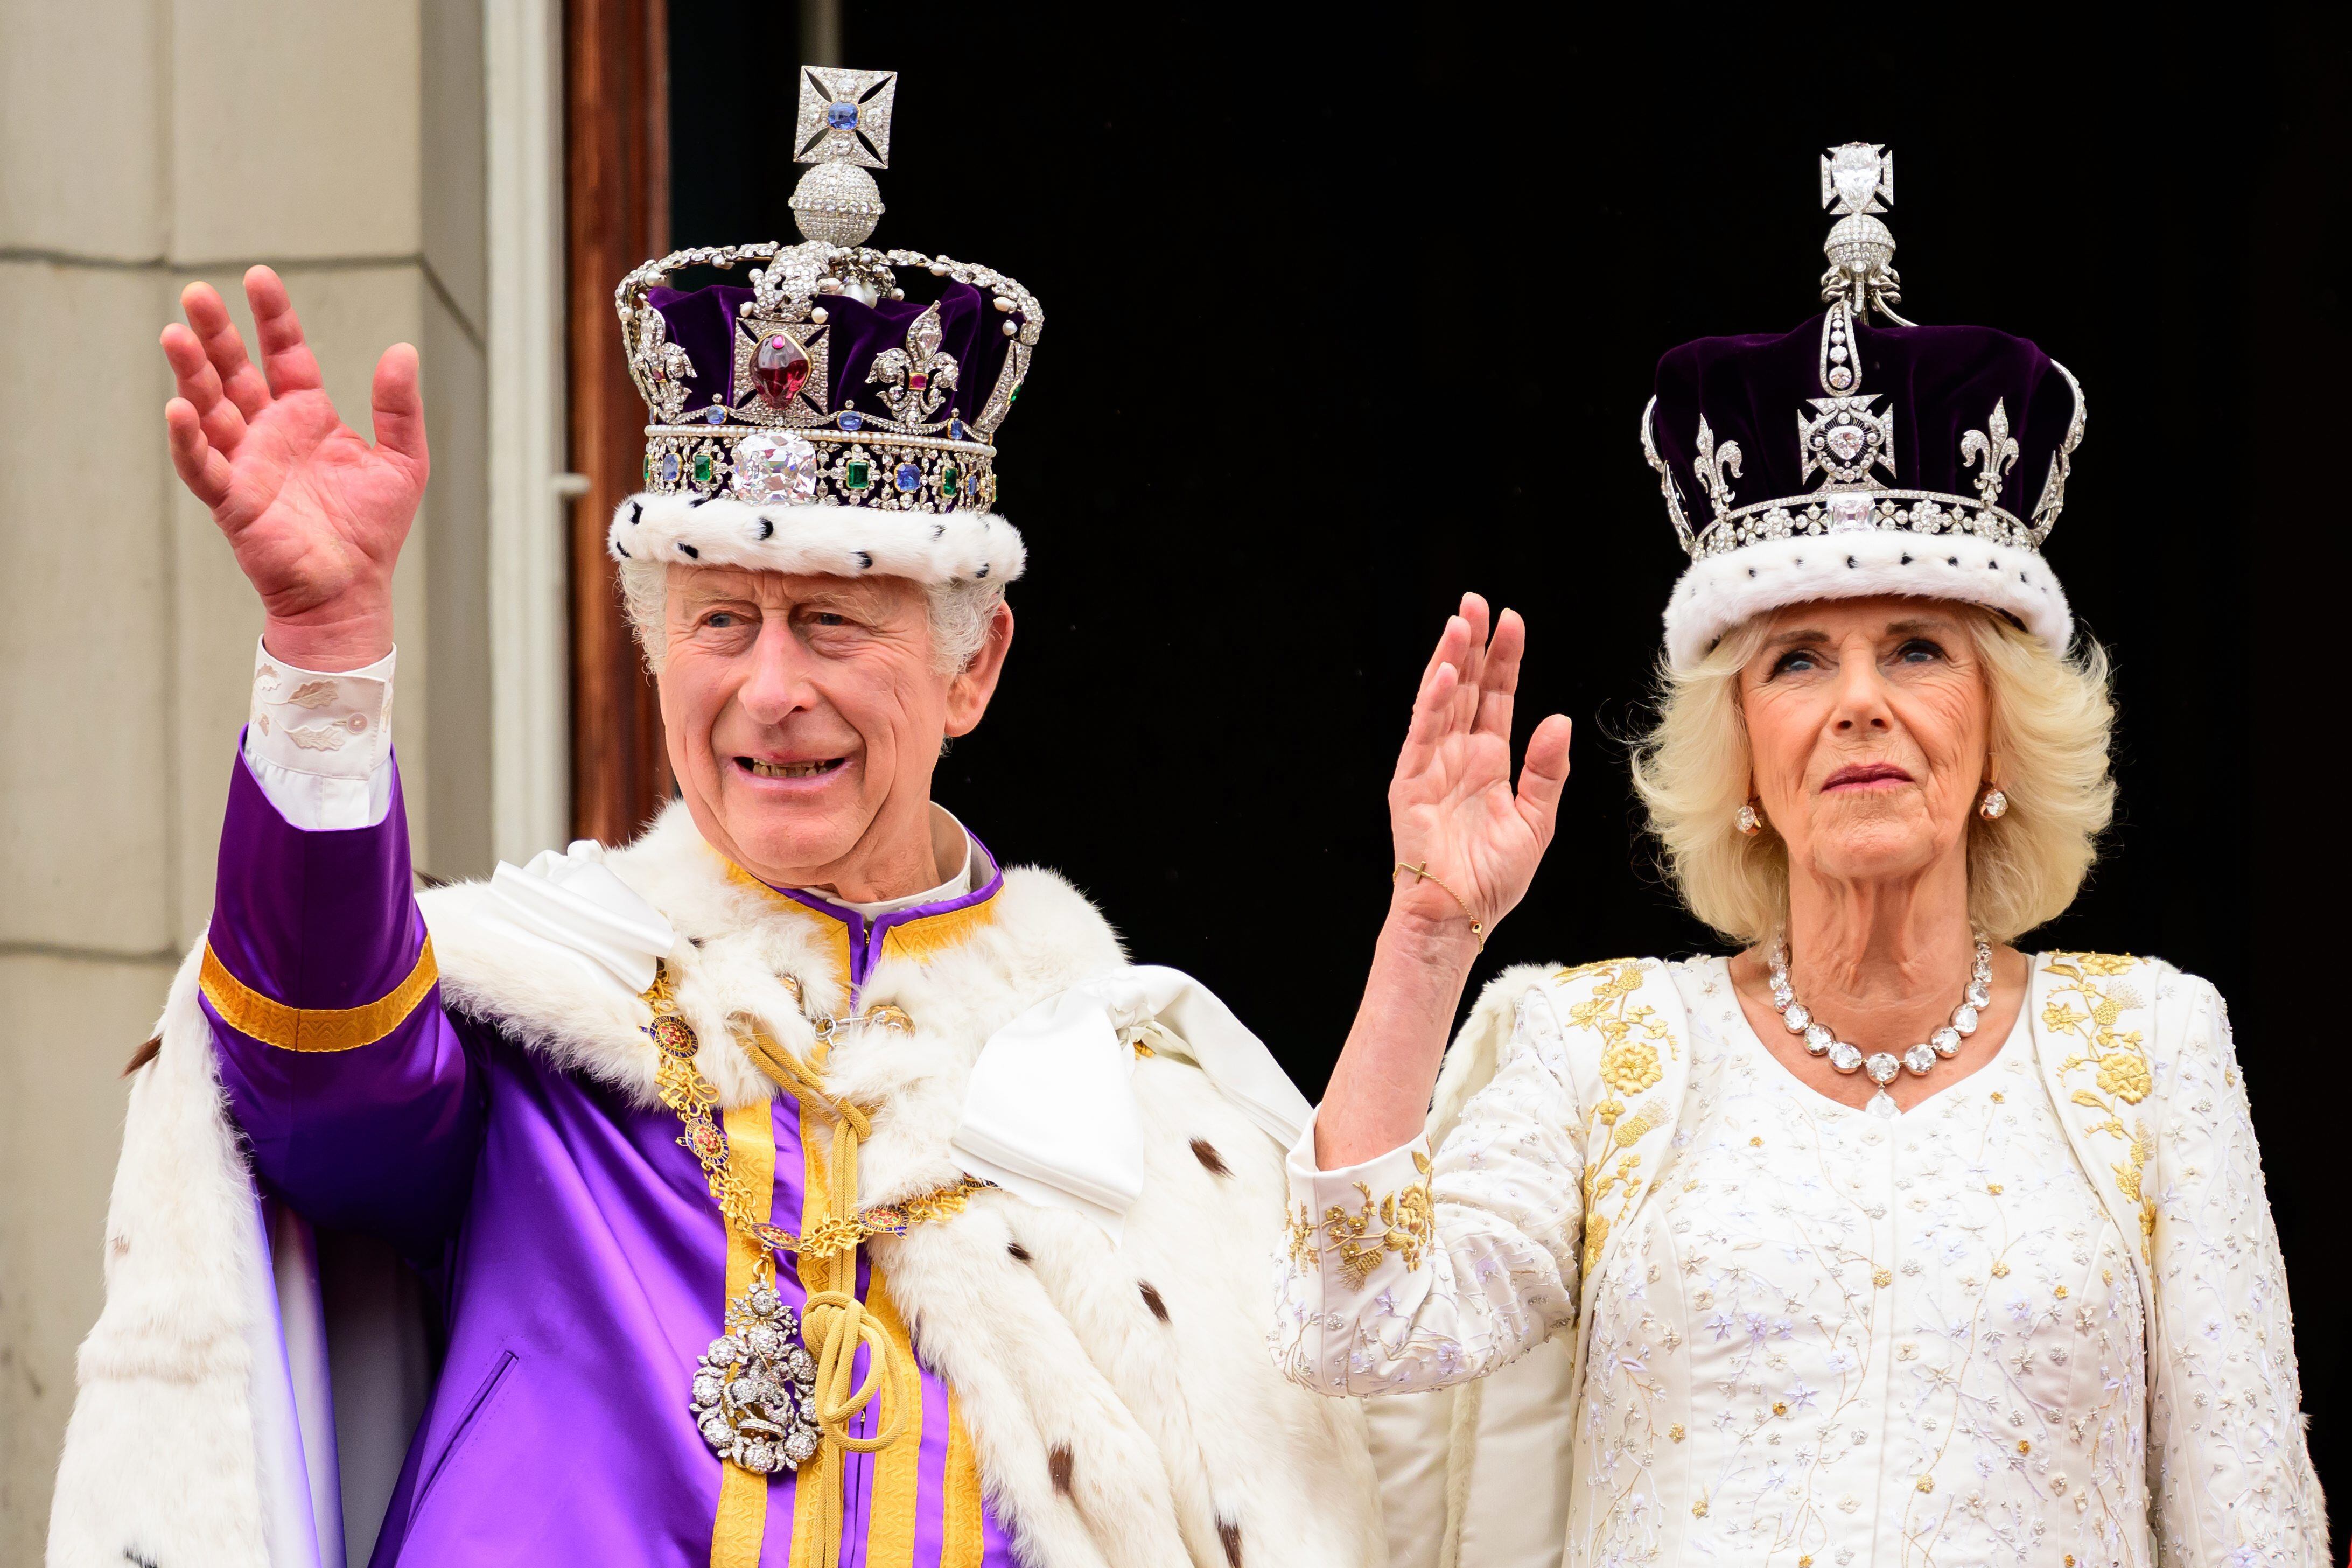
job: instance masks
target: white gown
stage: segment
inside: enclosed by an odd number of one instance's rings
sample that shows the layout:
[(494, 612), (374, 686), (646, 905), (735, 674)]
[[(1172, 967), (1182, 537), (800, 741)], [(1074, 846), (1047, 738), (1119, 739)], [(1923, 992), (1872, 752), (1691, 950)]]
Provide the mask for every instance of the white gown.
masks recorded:
[[(2205, 994), (2171, 1068), (2169, 1123), (2113, 1169), (2147, 1184), (2155, 1247), (2144, 1265), (2087, 1174), (2042, 1074), (2029, 1016), (1983, 1068), (1891, 1121), (1836, 1104), (1804, 1086), (1764, 1049), (1741, 1014), (1722, 959), (1672, 966), (1691, 1059), (1677, 1124), (1643, 1203), (1619, 1107), (1599, 1106), (1601, 1157), (1587, 1169), (1588, 1113), (1566, 1054), (1579, 989), (1548, 984), (1530, 992), (1496, 1071), (1431, 1160), (1425, 1142), (1349, 1170), (1314, 1171), (1311, 1128), (1290, 1161), (1294, 1215), (1275, 1348), (1290, 1376), (1328, 1393), (1403, 1394), (1483, 1376), (1575, 1322), (1581, 1267), (1606, 1257), (1591, 1291), (1563, 1560), (1571, 1564), (1724, 1563), (1846, 1568), (1904, 1564), (2323, 1564), (2326, 1526), (2302, 1436), (2284, 1279), (2218, 995), (2165, 967), (2158, 983)], [(2178, 1286), (2155, 1297), (2172, 1372), (2151, 1392), (2138, 1267)], [(2138, 1106), (2148, 1087), (2120, 1065), (2106, 1075)], [(1631, 1227), (1602, 1250), (1609, 1215)]]

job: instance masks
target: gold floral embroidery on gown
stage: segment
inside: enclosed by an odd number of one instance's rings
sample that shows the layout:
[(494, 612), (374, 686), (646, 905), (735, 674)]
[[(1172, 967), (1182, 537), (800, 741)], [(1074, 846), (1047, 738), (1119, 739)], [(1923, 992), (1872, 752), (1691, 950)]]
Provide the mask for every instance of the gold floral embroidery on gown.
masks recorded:
[[(1273, 1343), (1289, 1375), (1325, 1393), (1401, 1394), (1497, 1372), (1543, 1338), (1574, 1332), (1581, 1276), (1596, 1266), (1568, 1479), (1568, 1565), (1711, 1561), (1826, 1568), (1964, 1563), (2203, 1564), (2326, 1562), (2325, 1516), (2302, 1439), (2285, 1289), (2223, 1011), (2210, 987), (2150, 961), (2063, 952), (2040, 958), (2032, 1015), (1986, 1065), (1890, 1123), (1833, 1103), (1798, 1082), (1754, 1037), (1718, 959), (1668, 967), (1687, 1023), (1682, 1041), (1642, 1001), (1643, 965), (1616, 963), (1565, 972), (1528, 994), (1507, 1049), (1427, 1167), (1414, 1145), (1347, 1171), (1292, 1162), (1293, 1203), (1364, 1220), (1364, 1248), (1381, 1229), (1366, 1199), (1428, 1180), (1434, 1233), (1413, 1268), (1383, 1246), (1358, 1270), (1330, 1246), (1286, 1258)], [(1659, 1105), (1659, 1064), (1690, 1053), (1680, 1107)], [(1634, 1142), (1672, 1121), (1656, 1170), (1622, 1163)], [(1580, 1028), (1595, 1087), (1580, 1104), (1570, 1042)], [(2172, 998), (2173, 1039), (2145, 1038), (2156, 998)], [(2101, 1187), (2130, 1199), (2120, 1230)], [(2055, 1100), (2031, 1026), (2058, 1072)], [(2144, 1268), (2158, 1316), (2141, 1305)]]

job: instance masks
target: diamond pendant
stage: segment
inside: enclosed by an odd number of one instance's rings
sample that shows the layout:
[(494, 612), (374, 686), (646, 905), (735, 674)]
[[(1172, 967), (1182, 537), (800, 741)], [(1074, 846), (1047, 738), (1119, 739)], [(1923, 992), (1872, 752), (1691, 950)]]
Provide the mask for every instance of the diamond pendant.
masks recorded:
[(1875, 1092), (1867, 1103), (1866, 1110), (1873, 1115), (1885, 1120), (1895, 1120), (1899, 1114), (1899, 1109), (1885, 1089), (1881, 1089)]
[(690, 1411), (699, 1431), (717, 1456), (759, 1476), (798, 1468), (817, 1451), (821, 1435), (814, 1415), (816, 1363), (801, 1340), (795, 1314), (771, 1286), (762, 1281), (727, 1304), (724, 1334), (711, 1343), (697, 1365), (692, 1378)]

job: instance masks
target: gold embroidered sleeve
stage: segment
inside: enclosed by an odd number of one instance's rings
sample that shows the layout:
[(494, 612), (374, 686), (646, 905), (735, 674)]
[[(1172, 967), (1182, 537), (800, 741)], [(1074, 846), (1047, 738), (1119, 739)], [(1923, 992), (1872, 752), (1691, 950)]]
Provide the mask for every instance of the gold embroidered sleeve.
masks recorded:
[(1273, 1341), (1277, 1362), (1293, 1380), (1324, 1394), (1404, 1393), (1462, 1382), (1498, 1367), (1541, 1341), (1572, 1316), (1583, 1206), (1580, 1115), (1567, 1087), (1558, 1029), (1548, 1002), (1528, 1001), (1496, 1077), (1472, 1100), (1443, 1146), (1433, 1152), (1424, 1139), (1355, 1167), (1317, 1170), (1311, 1127), (1290, 1155), (1288, 1226), (1279, 1268), (1280, 1298)]

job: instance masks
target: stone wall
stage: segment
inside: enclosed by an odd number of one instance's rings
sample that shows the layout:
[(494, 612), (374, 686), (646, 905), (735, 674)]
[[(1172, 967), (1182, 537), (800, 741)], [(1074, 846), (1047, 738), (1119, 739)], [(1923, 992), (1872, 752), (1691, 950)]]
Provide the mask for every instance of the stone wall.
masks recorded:
[(229, 297), (252, 342), (237, 278), (255, 260), (284, 274), (341, 412), (364, 434), (373, 359), (396, 339), (422, 350), (435, 478), (396, 580), (401, 664), (394, 725), (419, 868), (445, 875), (481, 874), (492, 861), (488, 244), (487, 239), (483, 0), (79, 0), (69, 6), (0, 2), (0, 1563), (38, 1562), (58, 1443), (73, 1396), (72, 1350), (99, 1310), (102, 1214), (120, 1134), (122, 1061), (149, 1033), (173, 967), (207, 920), (218, 827), (261, 615), (207, 514), (175, 484), (160, 415), (172, 385), (155, 341), (185, 280), (205, 278)]

